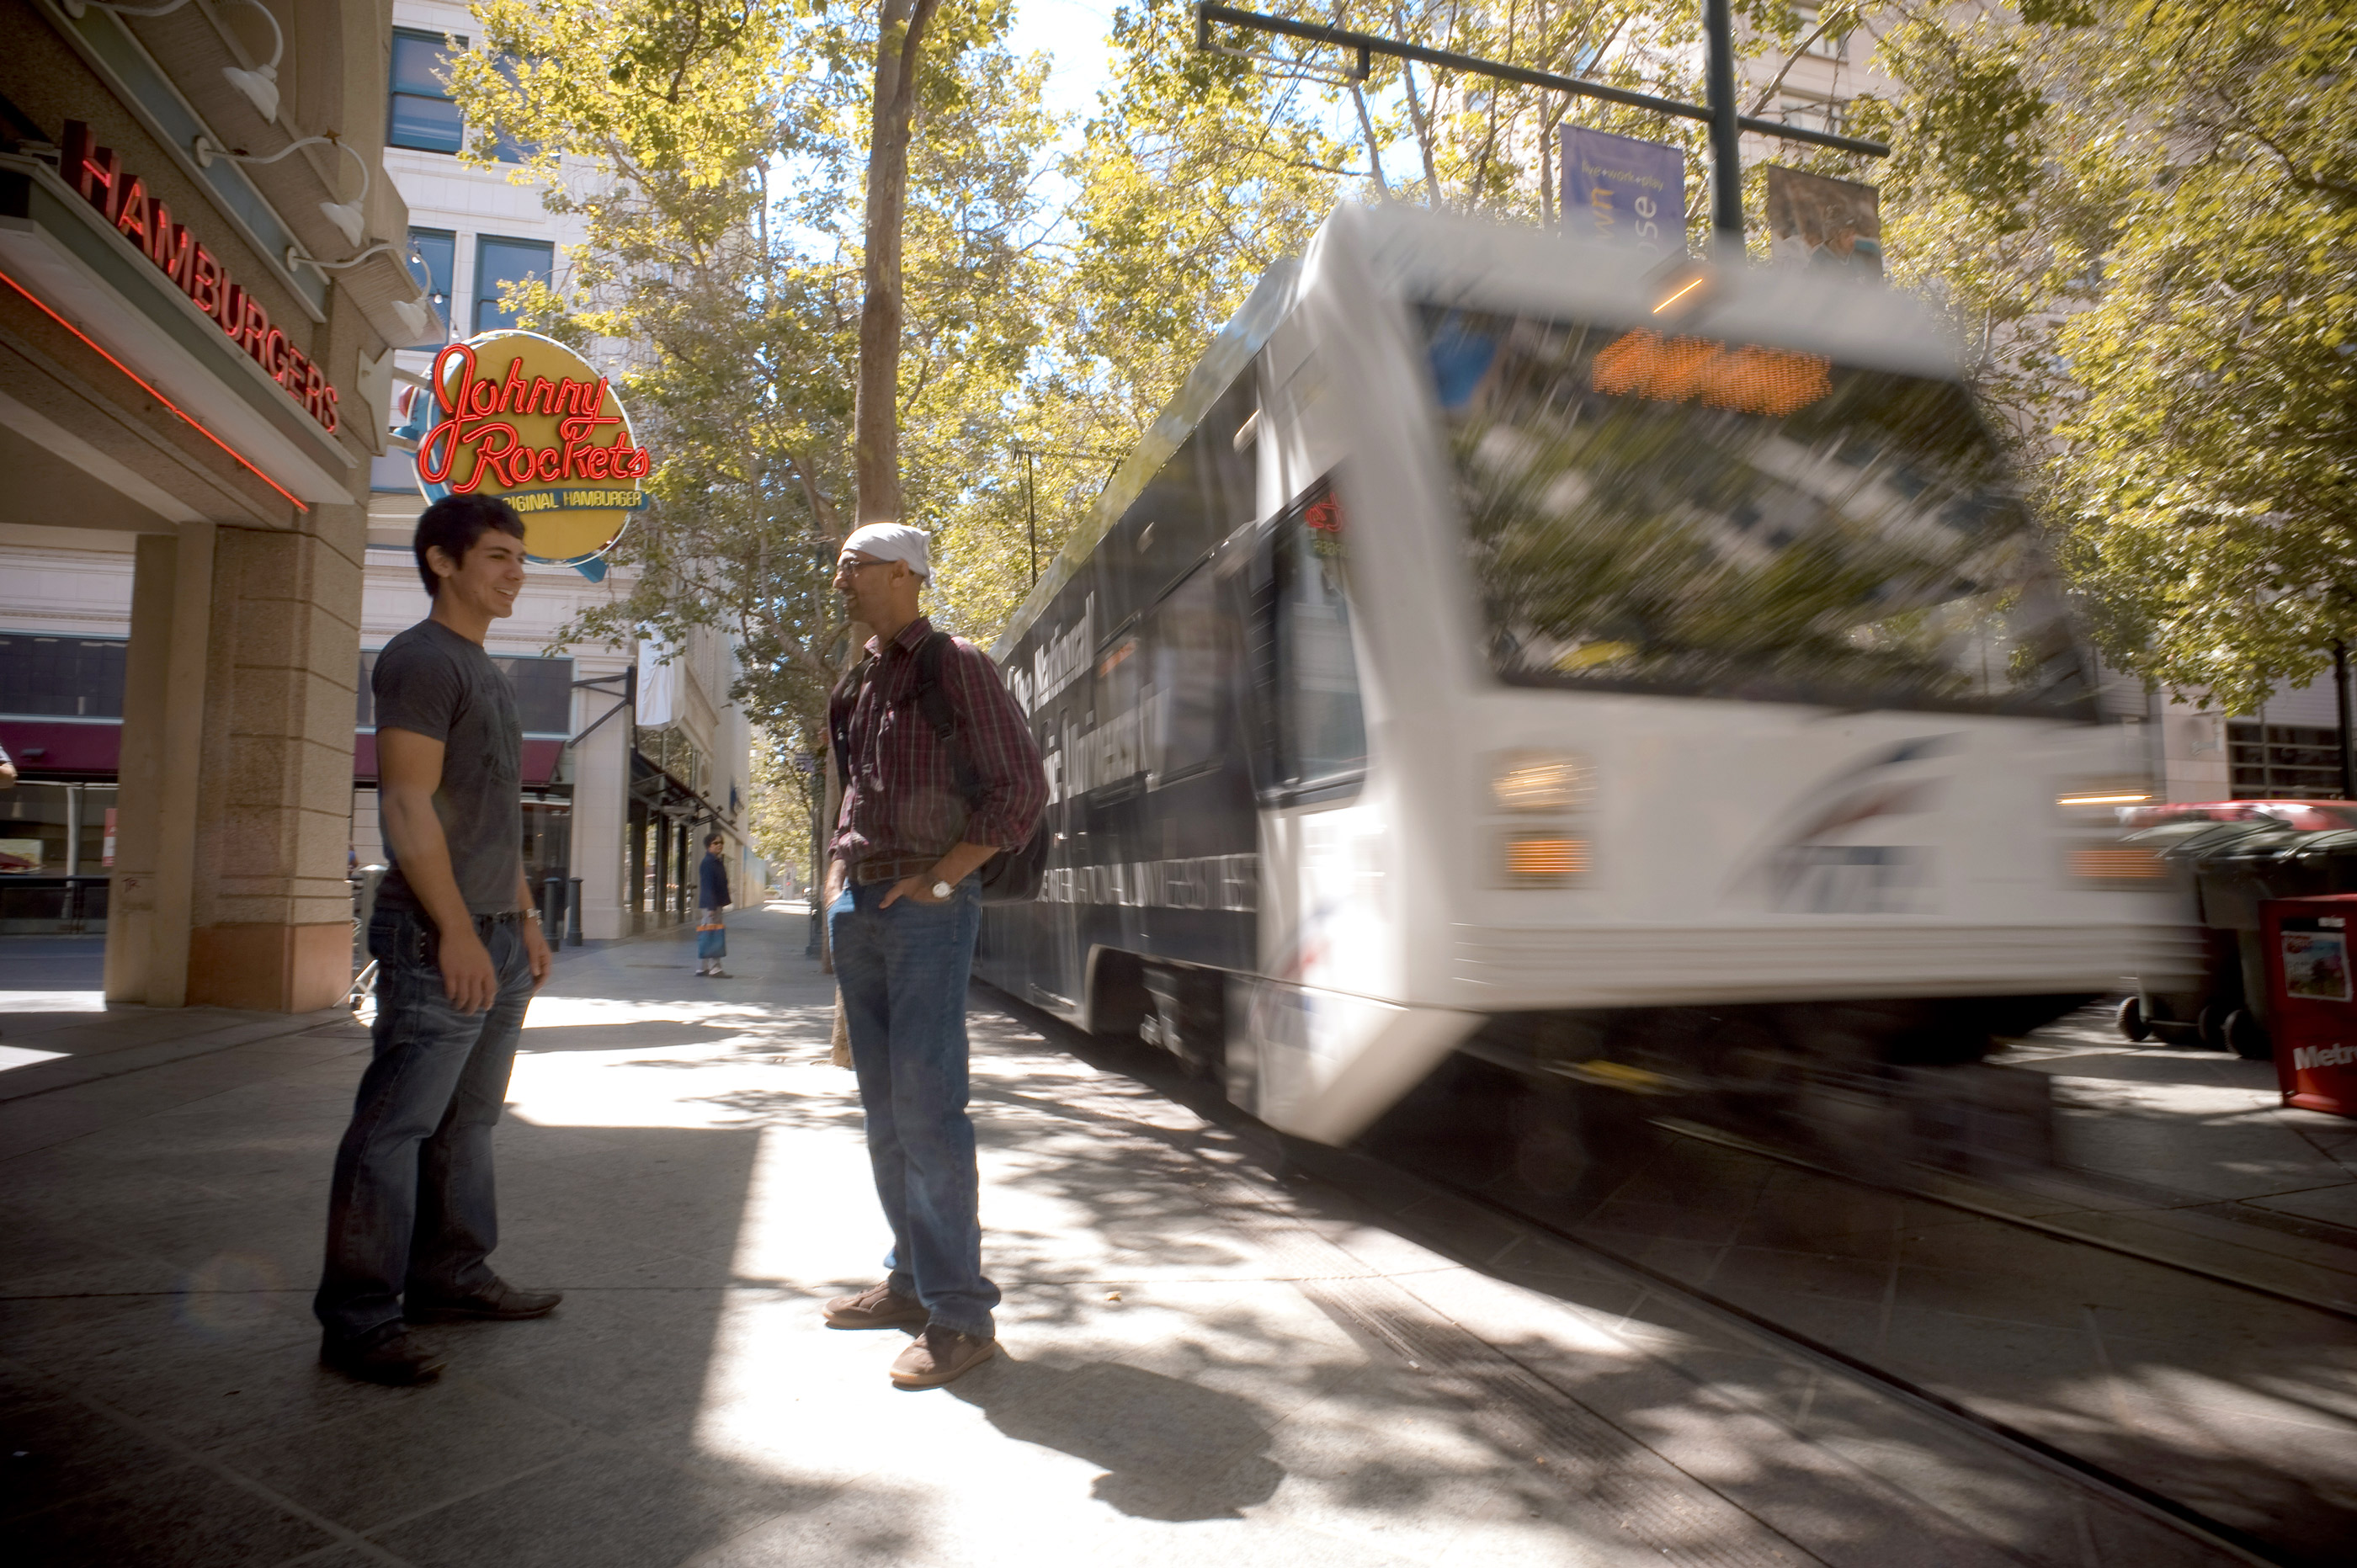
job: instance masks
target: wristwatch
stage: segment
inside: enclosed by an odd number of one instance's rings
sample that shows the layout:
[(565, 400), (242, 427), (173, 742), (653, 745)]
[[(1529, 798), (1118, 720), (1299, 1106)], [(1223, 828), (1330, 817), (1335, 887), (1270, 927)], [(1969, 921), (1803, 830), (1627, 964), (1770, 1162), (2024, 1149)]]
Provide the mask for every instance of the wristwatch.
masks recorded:
[(954, 890), (952, 885), (945, 881), (936, 880), (931, 886), (931, 896), (938, 900), (944, 900), (950, 897)]

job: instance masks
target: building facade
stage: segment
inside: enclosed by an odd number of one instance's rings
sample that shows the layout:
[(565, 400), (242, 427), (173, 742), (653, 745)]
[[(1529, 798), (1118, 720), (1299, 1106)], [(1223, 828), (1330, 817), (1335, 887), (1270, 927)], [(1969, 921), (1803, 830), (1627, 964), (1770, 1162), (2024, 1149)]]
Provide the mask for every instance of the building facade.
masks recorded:
[[(741, 893), (767, 877), (746, 839), (751, 733), (728, 698), (735, 651), (726, 639), (700, 632), (677, 650), (561, 640), (565, 625), (582, 610), (628, 593), (632, 578), (624, 567), (594, 583), (568, 566), (533, 565), (516, 616), (496, 626), (488, 645), (516, 680), (526, 727), (526, 874), (548, 895), (578, 899), (579, 929), (587, 939), (611, 938), (691, 917), (697, 844), (683, 864), (681, 840), (721, 830)], [(569, 254), (584, 237), (577, 219), (546, 210), (539, 188), (510, 178), (517, 148), (492, 139), (493, 167), (461, 159), (472, 134), (443, 87), (448, 53), (483, 47), (468, 6), (441, 0), (394, 0), (385, 82), (386, 165), (408, 208), (411, 261), (457, 338), (517, 324), (504, 291), (525, 282), (566, 287)], [(421, 499), (411, 454), (394, 447), (371, 467), (362, 649), (371, 651), (426, 612), (410, 542)], [(356, 776), (352, 841), (361, 865), (382, 856), (376, 827), (372, 746), (362, 736)], [(399, 349), (393, 372), (403, 384), (423, 389), (440, 337)], [(606, 342), (590, 352), (619, 381), (630, 346)], [(600, 178), (594, 166), (568, 162), (563, 177), (575, 183)]]
[[(500, 286), (525, 277), (559, 280), (570, 235), (532, 189), (457, 156), (464, 128), (438, 78), (446, 51), (471, 46), (463, 5), (184, 5), (155, 17), (0, 0), (15, 48), (0, 77), (0, 436), (15, 483), (0, 489), (0, 732), (26, 782), (0, 796), (0, 931), (104, 930), (111, 1002), (312, 1009), (341, 997), (351, 976), (350, 868), (380, 859), (367, 671), (374, 650), (427, 611), (409, 541), (423, 499), (389, 425), (442, 342), (509, 323)], [(537, 885), (563, 898), (579, 933), (599, 939), (688, 918), (694, 868), (681, 843), (716, 823), (731, 836), (731, 868), (748, 887), (767, 877), (743, 840), (750, 736), (726, 696), (735, 654), (723, 638), (697, 637), (664, 665), (637, 649), (557, 642), (574, 614), (629, 584), (536, 564), (517, 616), (496, 628), (490, 646), (516, 681), (527, 727), (527, 860)], [(673, 703), (661, 715), (629, 711), (642, 660)]]
[[(333, 1003), (349, 987), (350, 933), (344, 845), (369, 472), (390, 407), (390, 347), (433, 328), (435, 318), (401, 257), (409, 216), (385, 169), (372, 104), (383, 68), (385, 17), (374, 3), (185, 4), (151, 16), (28, 0), (0, 3), (0, 525), (9, 548), (34, 552), (73, 588), (12, 623), (73, 635), (24, 650), (36, 714), (0, 720), (0, 731), (36, 781), (73, 783), (113, 774), (115, 795), (19, 788), (0, 807), (13, 824), (58, 804), (56, 829), (11, 827), (11, 863), (40, 843), (43, 871), (102, 864), (107, 995), (119, 1002), (307, 1009)], [(120, 617), (104, 635), (90, 616), (111, 592)]]

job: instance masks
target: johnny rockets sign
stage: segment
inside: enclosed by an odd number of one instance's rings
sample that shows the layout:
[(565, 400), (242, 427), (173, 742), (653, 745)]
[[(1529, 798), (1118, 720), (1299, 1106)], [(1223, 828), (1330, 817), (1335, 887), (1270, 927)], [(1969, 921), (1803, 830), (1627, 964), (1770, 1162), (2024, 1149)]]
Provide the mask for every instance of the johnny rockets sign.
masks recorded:
[(339, 429), (338, 392), (317, 364), (295, 346), (266, 311), (186, 227), (176, 222), (166, 202), (146, 191), (140, 175), (124, 170), (115, 149), (95, 145), (86, 123), (66, 120), (60, 169), (63, 177), (302, 407), (328, 433)]
[(565, 345), (537, 334), (505, 329), (440, 349), (409, 427), (417, 435), (417, 475), (426, 497), (476, 493), (501, 497), (516, 509), (526, 524), (526, 553), (538, 560), (578, 564), (599, 556), (621, 533), (630, 512), (648, 504), (640, 484), (651, 472), (651, 453), (636, 444), (629, 418), (607, 379)]

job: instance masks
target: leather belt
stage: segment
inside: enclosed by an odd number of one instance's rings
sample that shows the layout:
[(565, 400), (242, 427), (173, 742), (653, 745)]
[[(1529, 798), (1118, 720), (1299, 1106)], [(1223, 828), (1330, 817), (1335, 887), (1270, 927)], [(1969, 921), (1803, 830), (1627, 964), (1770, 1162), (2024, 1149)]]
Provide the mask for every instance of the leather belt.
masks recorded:
[(860, 862), (855, 874), (855, 882), (860, 886), (899, 881), (907, 877), (931, 873), (939, 857), (909, 856), (875, 856)]
[(478, 914), (473, 917), (473, 923), (479, 932), (486, 932), (500, 924), (513, 924), (520, 925), (528, 918), (536, 919), (540, 917), (534, 912), (520, 911), (501, 911), (487, 914)]

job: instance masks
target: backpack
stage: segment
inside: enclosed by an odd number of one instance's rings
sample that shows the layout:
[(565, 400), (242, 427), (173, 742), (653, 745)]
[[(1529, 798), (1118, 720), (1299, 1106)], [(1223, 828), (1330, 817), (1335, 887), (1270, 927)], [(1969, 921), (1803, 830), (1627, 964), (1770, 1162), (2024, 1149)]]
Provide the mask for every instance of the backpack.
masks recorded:
[[(970, 811), (982, 791), (981, 780), (960, 741), (953, 705), (941, 680), (942, 661), (952, 640), (949, 633), (934, 630), (918, 646), (919, 671), (916, 687), (905, 701), (923, 714), (938, 741), (950, 754), (957, 789)], [(999, 852), (983, 864), (977, 874), (982, 903), (1028, 903), (1037, 898), (1042, 883), (1050, 836), (1045, 830), (1044, 811), (1022, 847)], [(838, 777), (845, 788), (850, 787), (849, 749), (843, 724), (834, 725), (831, 733)], [(875, 660), (870, 658), (853, 670), (846, 678), (844, 690), (854, 696), (870, 676)], [(851, 704), (842, 709), (845, 724)]]

